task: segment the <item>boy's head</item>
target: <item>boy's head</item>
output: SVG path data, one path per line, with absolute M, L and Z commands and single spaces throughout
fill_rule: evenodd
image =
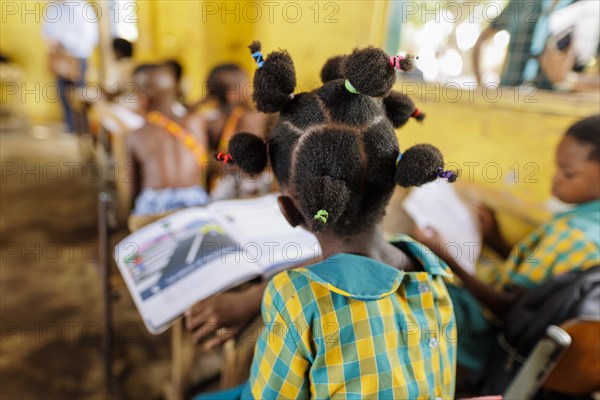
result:
M 235 105 L 247 101 L 243 97 L 245 93 L 245 89 L 248 83 L 248 77 L 245 71 L 239 66 L 235 64 L 221 64 L 212 69 L 208 76 L 207 85 L 208 96 L 214 98 L 221 104 Z
M 559 144 L 556 153 L 556 162 L 557 168 L 553 180 L 552 191 L 554 195 L 564 202 L 574 204 L 580 204 L 600 198 L 600 114 L 579 121 L 569 128 Z
M 117 60 L 125 58 L 131 58 L 133 55 L 133 44 L 127 40 L 122 38 L 115 38 L 113 41 L 113 49 Z
M 138 98 L 142 104 L 142 108 L 147 110 L 150 104 L 155 104 L 161 101 L 173 101 L 177 91 L 177 86 L 175 74 L 173 70 L 170 66 L 164 64 L 160 65 L 156 64 L 144 64 L 137 67 L 134 72 L 134 81 L 138 89 Z
M 406 187 L 423 185 L 443 175 L 451 181 L 457 176 L 444 169 L 443 157 L 437 148 L 429 145 L 417 145 L 405 151 L 401 157 L 393 126 L 379 98 L 388 94 L 395 80 L 396 71 L 390 59 L 383 50 L 371 47 L 355 51 L 344 60 L 342 68 L 344 79 L 333 80 L 315 91 L 293 95 L 296 84 L 295 69 L 291 58 L 286 51 L 273 52 L 263 61 L 259 43 L 253 43 L 251 50 L 259 65 L 254 78 L 253 98 L 260 112 L 280 113 L 279 122 L 273 129 L 267 142 L 249 133 L 239 133 L 228 143 L 233 162 L 250 174 L 260 174 L 269 160 L 284 194 L 281 202 L 284 213 L 292 225 L 302 224 L 315 233 L 331 228 L 336 235 L 350 236 L 370 228 L 380 221 L 396 184 Z

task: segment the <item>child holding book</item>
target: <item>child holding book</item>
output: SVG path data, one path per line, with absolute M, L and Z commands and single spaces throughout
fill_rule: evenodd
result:
M 575 206 L 571 210 L 558 214 L 511 248 L 502 237 L 494 215 L 487 208 L 480 211 L 485 242 L 506 259 L 491 285 L 482 282 L 474 276 L 464 271 L 452 256 L 443 253 L 438 246 L 441 241 L 436 232 L 431 230 L 417 232 L 416 238 L 426 244 L 445 260 L 462 282 L 462 287 L 448 286 L 455 307 L 459 337 L 458 366 L 475 371 L 483 368 L 496 341 L 497 327 L 489 321 L 491 316 L 482 309 L 486 308 L 494 314 L 495 319 L 501 322 L 510 308 L 524 291 L 540 286 L 551 277 L 571 271 L 584 270 L 600 264 L 600 114 L 579 121 L 569 128 L 560 142 L 556 152 L 556 169 L 552 184 L 552 192 L 561 201 Z
M 410 238 L 402 236 L 393 245 L 384 239 L 379 223 L 396 184 L 406 187 L 425 184 L 440 177 L 455 179 L 454 173 L 444 170 L 443 157 L 437 148 L 425 144 L 417 145 L 400 153 L 394 130 L 379 99 L 389 93 L 395 80 L 395 67 L 410 68 L 410 58 L 387 56 L 384 51 L 371 47 L 355 51 L 345 60 L 343 68 L 345 79 L 334 80 L 313 92 L 293 95 L 296 82 L 293 61 L 286 51 L 275 51 L 264 60 L 258 42 L 250 46 L 259 67 L 254 78 L 254 99 L 260 112 L 280 113 L 280 118 L 266 142 L 251 134 L 239 133 L 232 138 L 229 147 L 231 161 L 249 174 L 259 174 L 269 162 L 281 187 L 280 207 L 289 224 L 314 231 L 320 243 L 324 261 L 311 266 L 285 271 L 275 276 L 267 285 L 262 304 L 262 312 L 265 328 L 256 346 L 249 383 L 226 393 L 206 395 L 211 398 L 230 398 L 241 395 L 245 398 L 330 398 L 336 396 L 352 398 L 454 398 L 455 330 L 452 306 L 443 279 L 449 275 L 444 263 Z

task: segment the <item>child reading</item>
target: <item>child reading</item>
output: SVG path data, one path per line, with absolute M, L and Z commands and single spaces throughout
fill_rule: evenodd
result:
M 254 398 L 330 398 L 335 396 L 397 398 L 454 398 L 455 332 L 452 306 L 442 278 L 449 275 L 443 263 L 405 235 L 392 245 L 385 240 L 379 225 L 396 183 L 406 187 L 425 184 L 442 176 L 455 180 L 455 173 L 444 170 L 443 157 L 437 148 L 426 144 L 417 145 L 400 154 L 394 130 L 379 99 L 391 90 L 398 69 L 409 69 L 411 58 L 390 57 L 382 50 L 372 47 L 354 51 L 343 63 L 344 79 L 334 80 L 312 92 L 293 95 L 296 82 L 293 61 L 286 51 L 275 51 L 264 60 L 257 42 L 250 47 L 259 66 L 254 78 L 254 99 L 260 112 L 280 113 L 280 118 L 266 142 L 251 133 L 237 133 L 228 144 L 231 161 L 248 174 L 258 174 L 270 163 L 281 188 L 280 207 L 290 224 L 315 232 L 321 246 L 324 262 L 280 273 L 269 282 L 263 299 L 262 312 L 265 328 L 257 344 L 248 385 L 236 388 L 238 394 Z
M 483 210 L 482 223 L 485 241 L 507 259 L 501 268 L 495 282 L 490 286 L 464 271 L 452 257 L 440 251 L 438 234 L 431 230 L 418 232 L 416 237 L 437 252 L 462 280 L 464 288 L 448 287 L 455 306 L 459 338 L 458 366 L 474 370 L 484 367 L 491 345 L 495 340 L 496 330 L 485 317 L 481 304 L 501 320 L 523 291 L 540 285 L 553 276 L 576 270 L 584 270 L 600 264 L 600 114 L 578 121 L 569 128 L 559 144 L 556 153 L 556 170 L 552 184 L 552 192 L 561 201 L 575 205 L 571 210 L 555 215 L 553 219 L 538 228 L 510 249 L 502 237 L 492 212 Z M 460 331 L 464 327 L 472 328 Z

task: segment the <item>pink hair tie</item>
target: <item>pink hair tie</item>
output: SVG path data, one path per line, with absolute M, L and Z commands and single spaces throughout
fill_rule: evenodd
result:
M 403 56 L 399 55 L 389 56 L 389 63 L 393 68 L 407 72 L 413 69 L 414 65 L 414 61 L 415 57 L 411 55 Z

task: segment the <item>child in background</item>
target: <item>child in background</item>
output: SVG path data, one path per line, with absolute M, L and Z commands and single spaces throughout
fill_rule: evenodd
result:
M 235 64 L 222 64 L 213 68 L 209 73 L 206 84 L 207 94 L 206 99 L 192 106 L 192 110 L 197 110 L 206 123 L 209 139 L 209 151 L 213 154 L 226 153 L 229 141 L 236 132 L 245 131 L 253 133 L 261 137 L 265 137 L 269 120 L 267 115 L 256 111 L 250 102 L 251 89 L 249 85 L 247 73 L 239 66 Z M 244 197 L 267 193 L 270 189 L 269 175 L 265 174 L 252 182 L 240 179 L 238 172 L 235 167 L 214 162 L 210 166 L 208 173 L 209 190 L 213 200 Z
M 448 286 L 455 308 L 459 336 L 458 366 L 475 371 L 484 367 L 496 338 L 497 328 L 490 323 L 481 306 L 487 308 L 501 321 L 523 291 L 540 286 L 551 277 L 571 271 L 587 269 L 600 264 L 600 114 L 578 121 L 568 129 L 558 146 L 556 154 L 557 169 L 553 179 L 552 192 L 561 201 L 575 205 L 571 210 L 557 214 L 552 220 L 537 229 L 510 249 L 502 237 L 494 215 L 488 209 L 482 209 L 481 218 L 485 242 L 507 259 L 500 270 L 496 280 L 492 285 L 487 285 L 463 270 L 451 256 L 440 251 L 440 239 L 435 231 L 430 230 L 418 231 L 414 237 L 426 244 L 444 259 L 463 283 L 463 288 Z
M 315 233 L 321 245 L 324 261 L 309 267 L 281 272 L 269 282 L 263 300 L 262 311 L 265 328 L 257 344 L 249 383 L 218 397 L 287 398 L 375 397 L 386 398 L 454 398 L 455 332 L 452 306 L 442 278 L 448 275 L 444 264 L 405 235 L 392 245 L 384 239 L 379 223 L 396 184 L 406 187 L 425 184 L 443 176 L 455 177 L 444 169 L 443 157 L 437 148 L 425 144 L 414 146 L 401 155 L 393 128 L 378 98 L 387 95 L 395 81 L 395 65 L 405 69 L 410 67 L 410 58 L 388 57 L 383 50 L 371 47 L 354 51 L 344 62 L 344 79 L 333 80 L 314 92 L 293 95 L 296 82 L 293 61 L 285 50 L 274 52 L 264 61 L 257 42 L 250 47 L 259 66 L 254 79 L 254 99 L 260 112 L 280 113 L 280 118 L 266 143 L 255 135 L 240 132 L 228 143 L 231 160 L 248 174 L 259 174 L 270 162 L 281 188 L 280 207 L 291 226 L 301 226 Z
M 177 92 L 176 77 L 171 67 L 163 65 L 144 65 L 136 75 L 136 84 L 139 89 L 139 98 L 146 117 L 145 125 L 130 134 L 127 138 L 127 153 L 130 167 L 127 171 L 127 176 L 132 186 L 132 192 L 135 198 L 135 204 L 132 216 L 129 221 L 130 229 L 134 230 L 148 222 L 176 209 L 204 204 L 208 202 L 208 196 L 202 184 L 204 180 L 204 168 L 208 159 L 208 144 L 205 127 L 201 118 L 194 115 L 179 116 L 175 107 Z

